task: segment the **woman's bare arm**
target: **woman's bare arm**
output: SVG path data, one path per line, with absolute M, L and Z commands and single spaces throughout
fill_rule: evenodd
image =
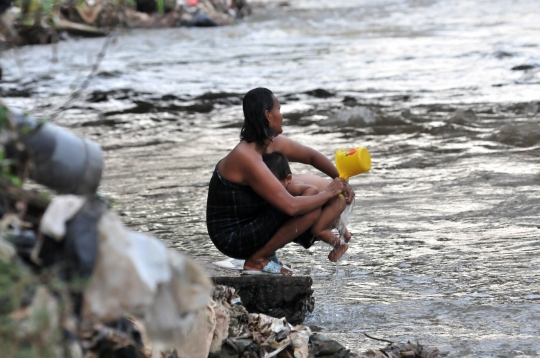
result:
M 280 182 L 274 176 L 263 161 L 261 156 L 254 152 L 245 151 L 233 153 L 238 157 L 233 159 L 238 163 L 243 163 L 238 167 L 241 171 L 244 182 L 248 185 L 257 193 L 276 208 L 288 215 L 292 216 L 304 214 L 319 208 L 332 198 L 340 194 L 343 190 L 343 183 L 337 179 L 330 184 L 327 189 L 315 195 L 294 197 L 290 195 Z
M 320 191 L 313 185 L 311 185 L 303 183 L 298 183 L 292 182 L 287 186 L 286 190 L 293 196 L 311 195 L 315 195 Z
M 274 139 L 270 147 L 272 151 L 278 151 L 282 153 L 292 162 L 297 162 L 310 165 L 331 177 L 333 179 L 339 177 L 339 174 L 337 170 L 330 160 L 319 152 L 313 149 L 283 136 L 279 136 Z
M 270 147 L 270 151 L 278 151 L 282 153 L 287 157 L 289 161 L 302 163 L 310 165 L 334 179 L 339 177 L 339 174 L 336 168 L 328 158 L 319 152 L 309 147 L 303 145 L 284 136 L 277 136 L 273 141 Z M 351 203 L 353 201 L 355 194 L 353 190 L 345 180 L 343 180 L 344 184 L 344 189 L 343 194 L 346 200 L 347 204 Z

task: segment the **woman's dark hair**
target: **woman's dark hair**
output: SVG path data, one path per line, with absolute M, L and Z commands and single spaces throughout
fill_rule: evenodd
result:
M 292 174 L 287 158 L 280 152 L 276 151 L 271 153 L 264 153 L 262 156 L 263 161 L 268 167 L 273 174 L 281 181 L 286 179 L 289 174 Z
M 245 140 L 250 143 L 254 142 L 259 146 L 263 146 L 266 139 L 271 137 L 274 135 L 273 130 L 269 127 L 269 123 L 265 114 L 266 110 L 271 111 L 274 105 L 273 94 L 271 91 L 265 88 L 256 88 L 249 91 L 245 96 L 243 100 L 244 123 L 240 135 L 240 140 Z

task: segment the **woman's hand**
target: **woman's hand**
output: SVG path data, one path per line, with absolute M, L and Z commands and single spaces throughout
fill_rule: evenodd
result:
M 339 178 L 336 178 L 332 180 L 332 181 L 326 188 L 325 190 L 331 193 L 332 197 L 334 197 L 342 193 L 344 193 L 344 189 L 345 187 L 344 182 L 346 185 L 346 183 L 343 179 Z
M 343 189 L 343 195 L 347 204 L 349 204 L 354 200 L 355 194 L 354 192 L 347 181 L 345 179 L 339 178 L 342 182 L 343 181 L 344 188 Z

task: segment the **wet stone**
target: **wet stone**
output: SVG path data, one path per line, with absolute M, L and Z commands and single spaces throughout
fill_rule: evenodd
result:
M 95 91 L 87 98 L 87 102 L 96 103 L 103 102 L 108 100 L 108 93 L 103 91 Z
M 314 301 L 311 277 L 305 276 L 259 276 L 221 277 L 214 277 L 213 280 L 216 285 L 223 285 L 235 288 L 238 292 L 244 306 L 251 313 L 263 313 L 270 316 L 279 318 L 286 317 L 287 321 L 292 324 L 299 324 L 303 322 L 306 316 L 307 312 L 312 312 L 314 308 Z
M 327 98 L 332 97 L 335 95 L 324 89 L 319 88 L 317 89 L 305 92 L 307 94 L 317 98 Z
M 524 71 L 533 69 L 535 66 L 536 65 L 522 64 L 524 65 L 519 65 L 511 68 L 512 71 Z
M 315 333 L 310 338 L 310 343 L 312 348 L 310 357 L 312 356 L 316 357 L 333 358 L 346 358 L 350 357 L 350 351 L 336 341 L 326 336 Z
M 234 97 L 239 98 L 243 98 L 243 95 L 239 93 L 221 92 L 208 92 L 204 94 L 195 98 L 198 100 L 216 100 Z

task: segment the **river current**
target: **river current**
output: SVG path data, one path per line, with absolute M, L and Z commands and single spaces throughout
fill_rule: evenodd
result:
M 129 227 L 159 236 L 169 245 L 204 263 L 225 258 L 210 243 L 205 224 L 206 188 L 215 164 L 237 143 L 242 120 L 241 98 L 250 88 L 268 86 L 283 103 L 284 134 L 333 158 L 335 150 L 364 145 L 373 157 L 371 172 L 349 179 L 358 196 L 348 222 L 353 236 L 347 255 L 336 265 L 325 259 L 330 248 L 318 245 L 308 251 L 292 245 L 280 250 L 281 259 L 291 262 L 298 274 L 312 275 L 317 306 L 306 322 L 357 351 L 384 346 L 360 333 L 396 341 L 410 340 L 438 347 L 453 357 L 540 357 L 540 10 L 536 1 L 348 0 L 292 0 L 290 6 L 279 6 L 272 0 L 254 8 L 252 16 L 229 27 L 202 29 L 124 30 L 116 36 L 89 87 L 53 121 L 98 142 L 105 150 L 106 168 L 101 191 L 117 201 L 115 208 Z M 4 101 L 47 119 L 87 77 L 105 39 L 70 39 L 53 46 L 32 46 L 1 53 L 4 76 L 1 89 Z M 294 164 L 294 172 L 313 172 L 310 168 Z

